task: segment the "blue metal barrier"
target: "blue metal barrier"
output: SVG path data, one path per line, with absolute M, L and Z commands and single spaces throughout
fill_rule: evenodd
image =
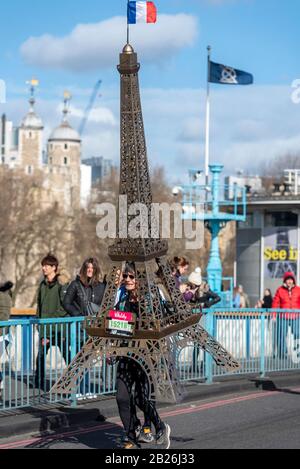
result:
M 31 319 L 0 322 L 0 411 L 8 410 L 40 404 L 50 404 L 61 402 L 73 404 L 82 399 L 87 399 L 114 393 L 115 389 L 116 367 L 107 364 L 105 358 L 86 373 L 83 381 L 75 396 L 54 395 L 48 392 L 62 374 L 65 368 L 76 355 L 87 339 L 83 324 L 84 318 L 47 319 L 43 320 Z M 300 311 L 264 310 L 245 309 L 241 310 L 226 309 L 205 311 L 200 323 L 240 362 L 240 369 L 234 373 L 240 375 L 257 374 L 263 376 L 267 373 L 300 369 Z M 217 377 L 231 375 L 216 365 L 209 355 L 192 343 L 177 356 L 177 366 L 182 382 L 200 380 L 209 385 Z
M 219 309 L 215 310 L 204 311 L 204 316 L 201 321 L 203 327 L 215 337 L 240 363 L 240 369 L 233 373 L 229 373 L 216 365 L 209 355 L 201 351 L 197 351 L 197 346 L 191 343 L 187 349 L 181 352 L 178 363 L 181 379 L 185 381 L 201 380 L 209 385 L 214 379 L 222 376 L 258 374 L 262 377 L 267 373 L 298 370 L 300 366 L 300 311 L 251 309 Z

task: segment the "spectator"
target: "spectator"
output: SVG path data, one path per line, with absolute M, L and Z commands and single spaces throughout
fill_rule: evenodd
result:
M 7 282 L 0 286 L 0 322 L 4 322 L 9 320 L 11 312 L 12 302 L 12 296 L 11 291 L 13 287 L 13 283 Z M 5 334 L 5 330 L 1 326 L 0 331 L 0 366 L 5 363 L 5 354 L 9 345 L 8 334 Z M 3 382 L 3 375 L 0 367 L 0 400 L 2 400 Z
M 11 291 L 13 287 L 14 286 L 12 282 L 7 282 L 3 284 L 0 284 L 0 320 L 1 322 L 6 321 L 8 321 L 10 317 L 12 305 L 12 293 Z M 1 336 L 1 331 L 0 334 Z
M 273 301 L 272 293 L 270 289 L 266 289 L 264 293 L 264 296 L 262 302 L 262 308 L 269 309 L 273 308 L 272 307 Z
M 255 309 L 263 309 L 263 302 L 262 300 L 258 300 L 255 306 Z
M 172 270 L 173 275 L 175 279 L 176 286 L 179 290 L 183 281 L 182 277 L 186 276 L 188 272 L 189 266 L 189 262 L 186 258 L 182 257 L 174 257 L 172 261 L 170 263 Z
M 79 274 L 77 277 L 69 286 L 63 302 L 64 309 L 69 315 L 74 317 L 94 315 L 99 313 L 105 289 L 105 285 L 101 281 L 101 270 L 97 259 L 91 258 L 86 260 L 82 266 Z
M 208 309 L 222 300 L 217 294 L 212 291 L 207 283 L 202 281 L 202 275 L 201 268 L 199 267 L 188 277 L 188 287 L 187 291 L 183 294 L 185 301 L 198 305 L 202 308 Z M 203 362 L 199 370 L 199 361 L 200 349 L 199 345 L 195 345 L 193 351 L 193 363 L 190 371 L 195 372 L 204 371 Z
M 239 285 L 238 290 L 238 292 L 240 295 L 241 308 L 250 308 L 250 303 L 248 295 L 244 292 L 244 289 L 242 285 Z
M 285 358 L 287 354 L 286 338 L 289 326 L 294 337 L 295 345 L 295 350 L 299 344 L 299 338 L 300 334 L 299 325 L 299 313 L 288 312 L 282 313 L 273 315 L 273 319 L 277 319 L 276 324 L 277 336 L 277 354 L 279 358 Z M 300 287 L 296 285 L 296 279 L 294 273 L 288 272 L 284 275 L 283 284 L 276 292 L 272 305 L 272 309 L 300 310 Z
M 234 288 L 233 297 L 233 307 L 237 309 L 240 309 L 241 307 L 241 295 L 240 295 L 238 287 L 236 287 Z
M 188 277 L 188 290 L 183 294 L 184 298 L 186 302 L 196 303 L 202 306 L 206 309 L 210 308 L 221 301 L 221 298 L 217 294 L 212 291 L 207 283 L 202 281 L 201 268 L 199 267 Z
M 79 274 L 75 280 L 69 285 L 63 302 L 63 306 L 66 312 L 72 317 L 87 316 L 95 316 L 100 312 L 100 308 L 105 290 L 105 284 L 101 280 L 102 275 L 98 260 L 95 258 L 88 258 L 83 264 Z M 80 388 L 80 392 L 76 397 L 81 400 L 84 394 L 87 398 L 91 398 L 95 397 L 95 393 L 90 393 L 90 379 L 89 372 L 87 372 L 84 379 L 81 383 Z M 85 341 L 84 331 L 81 328 L 80 346 L 82 347 Z
M 37 295 L 37 317 L 40 319 L 52 319 L 64 317 L 66 313 L 63 308 L 62 303 L 66 287 L 61 284 L 59 280 L 60 275 L 58 271 L 59 263 L 57 258 L 52 254 L 48 254 L 41 262 L 44 278 L 40 284 Z M 54 341 L 59 348 L 67 365 L 69 361 L 68 344 L 66 344 L 65 337 L 62 337 L 61 330 L 57 331 L 54 325 L 51 332 L 51 326 L 45 327 L 40 325 L 39 344 L 39 348 L 36 365 L 36 369 L 35 384 L 36 388 L 47 391 L 47 387 L 45 373 L 45 365 L 47 354 Z
M 195 271 L 189 276 L 188 280 L 188 284 L 186 285 L 186 289 L 183 295 L 186 302 L 194 302 L 196 293 L 197 291 L 200 287 L 202 283 L 202 275 L 201 268 L 199 267 L 195 269 Z

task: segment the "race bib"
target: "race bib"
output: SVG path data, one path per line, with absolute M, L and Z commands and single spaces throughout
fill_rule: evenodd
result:
M 106 323 L 106 328 L 108 333 L 114 335 L 125 337 L 130 337 L 134 334 L 136 318 L 135 314 L 128 312 L 124 312 L 112 310 L 108 312 L 108 317 Z

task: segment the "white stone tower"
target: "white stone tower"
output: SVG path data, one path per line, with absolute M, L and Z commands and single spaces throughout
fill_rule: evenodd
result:
M 35 113 L 34 105 L 35 107 L 35 89 L 39 83 L 37 80 L 33 79 L 30 83 L 30 108 L 28 113 L 24 118 L 19 129 L 19 163 L 28 175 L 32 175 L 37 171 L 42 169 L 43 132 L 44 128 L 41 118 Z
M 80 209 L 81 166 L 81 138 L 77 131 L 72 128 L 68 121 L 69 106 L 71 97 L 69 93 L 65 92 L 64 97 L 64 101 L 63 118 L 60 126 L 55 129 L 50 136 L 47 147 L 48 163 L 48 175 L 49 173 L 48 189 L 52 194 L 52 198 L 63 207 L 66 211 Z

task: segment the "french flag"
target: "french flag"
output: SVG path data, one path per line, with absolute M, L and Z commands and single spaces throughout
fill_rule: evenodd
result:
M 145 23 L 156 23 L 157 19 L 157 10 L 155 5 L 153 2 L 145 1 L 128 1 L 128 24 Z

